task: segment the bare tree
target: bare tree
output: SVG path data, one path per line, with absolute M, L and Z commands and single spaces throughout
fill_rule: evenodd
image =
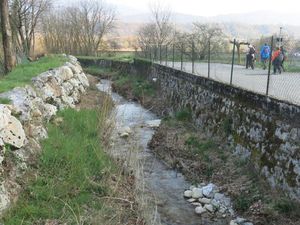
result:
M 113 29 L 116 15 L 114 10 L 102 1 L 92 0 L 88 0 L 79 2 L 78 6 L 70 7 L 59 12 L 53 12 L 46 17 L 43 22 L 44 37 L 46 46 L 49 51 L 70 53 L 75 54 L 92 55 L 90 54 L 96 55 L 103 41 L 104 36 L 110 33 Z
M 50 9 L 51 4 L 52 0 L 12 0 L 11 9 L 11 15 L 12 13 L 11 19 L 12 23 L 15 33 L 15 41 L 18 48 L 19 46 L 19 51 L 22 51 L 26 56 L 30 56 L 34 54 L 35 46 L 35 39 L 37 26 L 45 12 Z
M 169 45 L 172 41 L 173 25 L 172 27 L 171 20 L 171 11 L 159 3 L 155 3 L 155 4 L 150 5 L 152 20 L 150 23 L 146 24 L 139 29 L 138 34 L 138 40 L 139 46 L 142 51 L 146 51 L 146 52 L 153 48 L 157 48 L 155 49 L 161 48 L 165 45 Z
M 154 30 L 156 42 L 159 46 L 169 44 L 172 38 L 171 37 L 173 28 L 171 24 L 171 11 L 167 9 L 167 7 L 162 5 L 162 4 L 158 2 L 156 3 L 155 3 L 150 6 L 152 15 L 152 22 L 154 25 Z
M 5 73 L 7 73 L 11 71 L 16 65 L 16 59 L 12 41 L 12 35 L 10 23 L 9 18 L 9 11 L 8 0 L 1 0 L 0 3 L 1 20 L 2 34 L 3 45 L 4 55 L 4 69 Z
M 180 49 L 181 51 L 190 58 L 197 58 L 203 60 L 208 54 L 208 49 L 210 45 L 210 50 L 211 54 L 221 53 L 226 50 L 225 36 L 221 28 L 216 24 L 203 24 L 197 22 L 193 24 L 193 31 L 190 33 L 178 33 L 174 36 L 176 36 L 176 48 Z M 184 45 L 184 49 L 180 48 Z

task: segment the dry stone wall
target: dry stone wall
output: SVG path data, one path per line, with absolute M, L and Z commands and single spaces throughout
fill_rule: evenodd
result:
M 29 165 L 33 163 L 41 149 L 39 141 L 47 137 L 46 123 L 53 119 L 58 111 L 69 107 L 74 108 L 76 104 L 80 102 L 80 96 L 85 93 L 89 86 L 89 82 L 80 65 L 76 58 L 72 56 L 66 56 L 68 62 L 63 66 L 43 73 L 32 79 L 32 84 L 24 87 L 17 87 L 10 91 L 0 94 L 0 98 L 10 99 L 11 103 L 6 105 L 0 103 L 0 171 L 1 175 L 0 186 L 0 214 L 16 199 L 21 187 L 17 180 L 24 175 Z M 9 161 L 7 152 L 10 152 L 14 158 L 13 162 Z

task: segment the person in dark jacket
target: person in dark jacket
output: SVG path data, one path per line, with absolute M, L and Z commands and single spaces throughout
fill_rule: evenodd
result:
M 246 68 L 247 70 L 249 66 L 253 69 L 254 69 L 255 55 L 256 51 L 254 47 L 254 45 L 253 47 L 250 43 L 248 46 L 249 49 L 248 52 L 246 56 Z
M 274 74 L 276 74 L 278 70 L 279 74 L 281 74 L 281 70 L 282 58 L 281 60 L 282 55 L 279 47 L 277 47 L 272 56 L 272 60 L 273 70 Z
M 286 52 L 284 48 L 283 47 L 282 45 L 280 48 L 280 50 L 282 55 L 280 56 L 282 59 L 281 63 L 281 67 L 282 71 L 285 71 L 284 64 L 284 63 L 286 60 Z

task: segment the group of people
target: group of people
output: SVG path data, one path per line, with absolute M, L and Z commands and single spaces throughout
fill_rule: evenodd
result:
M 280 75 L 283 70 L 284 72 L 284 63 L 286 56 L 285 50 L 284 50 L 283 46 L 275 48 L 277 49 L 272 54 L 271 60 L 273 67 L 273 71 L 275 75 L 278 72 Z M 267 63 L 270 58 L 271 50 L 270 45 L 269 47 L 266 43 L 261 47 L 260 52 L 260 57 L 264 71 L 267 67 Z M 254 68 L 254 63 L 256 59 L 255 55 L 256 51 L 254 46 L 249 44 L 248 47 L 249 48 L 248 52 L 246 56 L 246 68 L 247 70 L 250 66 L 253 70 Z

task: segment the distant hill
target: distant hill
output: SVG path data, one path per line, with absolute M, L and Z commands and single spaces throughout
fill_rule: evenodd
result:
M 250 39 L 259 38 L 262 36 L 269 36 L 279 32 L 279 28 L 283 26 L 283 32 L 288 35 L 300 39 L 300 14 L 283 14 L 264 11 L 258 11 L 260 12 L 255 12 L 243 14 L 236 14 L 222 15 L 211 17 L 205 17 L 176 13 L 172 13 L 172 21 L 176 24 L 177 28 L 185 31 L 189 31 L 193 22 L 212 23 L 218 23 L 229 37 L 235 37 L 243 39 Z M 120 36 L 135 36 L 139 27 L 144 24 L 151 21 L 151 15 L 148 13 L 140 13 L 142 14 L 120 15 L 117 30 Z

